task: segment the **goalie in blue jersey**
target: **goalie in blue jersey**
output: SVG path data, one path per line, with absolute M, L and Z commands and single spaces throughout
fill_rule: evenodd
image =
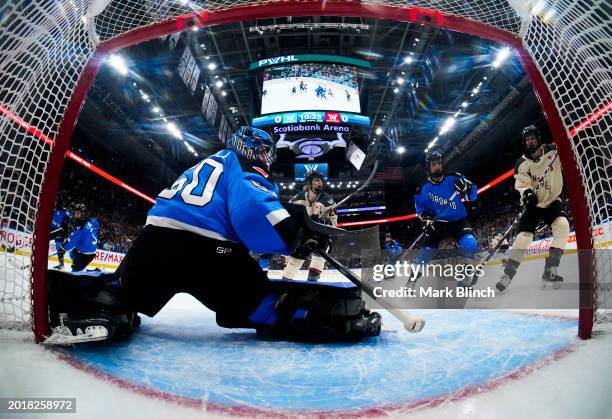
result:
M 160 193 L 148 215 L 145 228 L 138 236 L 115 274 L 94 280 L 89 277 L 77 278 L 102 289 L 94 289 L 88 299 L 88 314 L 70 295 L 75 280 L 55 271 L 50 272 L 51 289 L 50 300 L 52 325 L 57 328 L 48 343 L 71 343 L 127 336 L 139 322 L 137 312 L 154 317 L 176 293 L 183 292 L 190 294 L 216 313 L 217 324 L 224 327 L 255 328 L 260 335 L 297 340 L 316 341 L 357 340 L 365 336 L 379 335 L 381 323 L 380 315 L 366 311 L 359 288 L 270 280 L 248 251 L 263 254 L 289 254 L 301 246 L 326 249 L 330 238 L 306 228 L 304 208 L 281 204 L 268 170 L 275 159 L 275 143 L 265 131 L 250 127 L 241 127 L 227 142 L 227 149 L 215 153 L 184 172 L 171 186 Z M 69 313 L 60 321 L 56 313 Z M 78 288 L 81 292 L 89 286 L 83 284 Z M 77 336 L 78 327 L 86 333 Z M 97 302 L 93 311 L 91 302 Z
M 432 259 L 441 241 L 448 237 L 452 237 L 457 243 L 460 249 L 465 263 L 473 264 L 475 255 L 478 247 L 475 235 L 467 219 L 467 214 L 464 201 L 477 201 L 477 186 L 459 173 L 446 173 L 442 156 L 437 150 L 427 153 L 426 162 L 428 176 L 426 180 L 417 190 L 414 200 L 417 213 L 423 224 L 424 237 L 416 259 L 417 264 L 426 264 Z M 465 279 L 460 285 L 468 286 L 472 285 L 472 279 Z M 410 283 L 415 284 L 416 279 Z

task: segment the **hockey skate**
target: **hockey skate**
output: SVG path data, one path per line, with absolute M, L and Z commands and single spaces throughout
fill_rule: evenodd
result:
M 500 278 L 496 285 L 497 290 L 501 293 L 503 293 L 509 285 L 512 279 L 507 274 L 503 274 Z
M 418 279 L 422 277 L 422 272 L 418 271 L 415 275 L 414 270 L 411 270 L 408 276 L 408 280 L 406 284 L 406 287 L 410 289 L 416 289 Z
M 309 282 L 319 282 L 320 278 L 320 272 L 317 272 L 310 270 L 308 275 L 307 280 Z
M 396 275 L 395 276 L 395 272 L 392 273 L 388 275 L 386 273 L 383 279 L 386 280 L 391 280 L 395 279 Z
M 557 289 L 561 288 L 563 281 L 563 277 L 557 274 L 557 267 L 550 267 L 543 273 L 542 278 L 541 289 L 545 289 L 551 286 L 553 289 Z
M 62 261 L 61 263 L 60 263 L 54 267 L 52 268 L 58 270 L 63 270 L 65 265 L 64 264 Z
M 49 345 L 55 345 L 68 346 L 73 344 L 97 341 L 106 340 L 113 331 L 114 327 L 108 319 L 101 318 L 83 319 L 69 319 L 66 314 L 60 314 L 60 325 L 53 328 L 52 335 L 46 339 L 43 343 Z

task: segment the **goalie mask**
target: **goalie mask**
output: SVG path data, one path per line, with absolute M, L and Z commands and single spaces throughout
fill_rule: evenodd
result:
M 319 194 L 323 192 L 324 178 L 324 174 L 316 170 L 310 170 L 305 176 L 305 180 L 308 186 L 314 193 Z
M 234 151 L 239 155 L 246 159 L 264 164 L 268 171 L 270 167 L 274 162 L 275 156 L 275 144 L 270 135 L 266 131 L 248 126 L 242 126 L 230 137 L 228 138 L 226 146 L 229 149 Z

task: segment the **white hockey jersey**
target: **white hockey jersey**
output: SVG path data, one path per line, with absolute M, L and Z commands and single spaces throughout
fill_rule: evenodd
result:
M 296 204 L 303 205 L 307 208 L 307 213 L 311 216 L 315 215 L 331 219 L 334 226 L 337 224 L 337 215 L 335 211 L 330 211 L 330 209 L 335 203 L 332 197 L 324 191 L 317 195 L 309 190 L 298 193 L 298 194 L 291 198 L 290 202 Z
M 557 156 L 557 149 L 555 144 L 546 144 L 541 147 L 543 147 L 543 153 L 541 157 L 537 159 L 530 159 L 524 155 L 519 158 L 515 167 L 515 188 L 519 193 L 522 201 L 523 192 L 528 189 L 532 189 L 537 193 L 538 201 L 537 207 L 546 208 L 554 201 L 560 200 L 560 196 L 563 186 L 563 179 L 560 160 Z

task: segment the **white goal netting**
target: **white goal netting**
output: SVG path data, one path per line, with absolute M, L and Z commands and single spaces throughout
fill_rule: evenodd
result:
M 8 0 L 0 4 L 0 208 L 2 220 L 2 244 L 0 256 L 0 327 L 31 328 L 33 316 L 32 303 L 43 290 L 32 289 L 31 253 L 45 255 L 46 249 L 31 249 L 30 240 L 36 234 L 35 222 L 40 211 L 42 186 L 46 176 L 59 176 L 59 171 L 50 169 L 51 150 L 57 142 L 61 124 L 68 109 L 78 109 L 79 104 L 68 106 L 79 81 L 100 43 L 109 42 L 137 30 L 152 28 L 158 23 L 189 14 L 198 14 L 199 24 L 206 24 L 208 9 L 211 15 L 234 12 L 248 20 L 256 16 L 263 17 L 276 6 L 293 7 L 294 13 L 301 14 L 300 9 L 315 8 L 324 13 L 336 5 L 349 4 L 353 15 L 371 15 L 385 8 L 400 8 L 407 16 L 419 7 L 483 24 L 517 35 L 545 81 L 573 153 L 573 162 L 563 161 L 564 168 L 571 164 L 577 167 L 589 214 L 588 227 L 592 228 L 595 253 L 592 267 L 596 282 L 595 299 L 600 309 L 609 309 L 608 290 L 612 281 L 612 259 L 610 255 L 612 200 L 611 194 L 612 160 L 611 144 L 612 68 L 611 64 L 610 2 L 603 0 L 520 1 L 516 0 L 308 1 L 304 2 L 231 0 L 219 1 L 62 0 L 58 1 L 36 0 L 28 1 Z M 36 225 L 48 227 L 49 219 Z

